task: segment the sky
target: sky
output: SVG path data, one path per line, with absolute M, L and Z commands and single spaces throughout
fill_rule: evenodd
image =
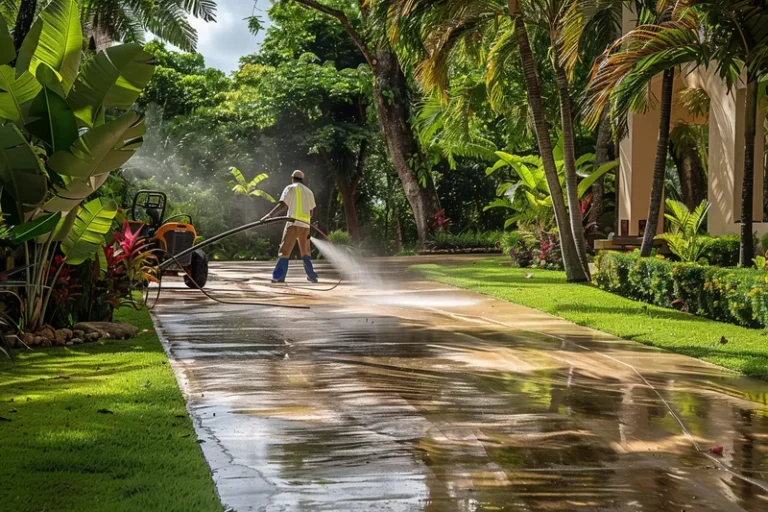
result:
M 244 19 L 254 14 L 260 16 L 263 22 L 268 23 L 268 18 L 266 12 L 270 5 L 270 0 L 257 0 L 255 11 L 253 0 L 217 0 L 217 23 L 206 23 L 198 19 L 192 19 L 192 24 L 198 32 L 198 52 L 204 56 L 207 66 L 217 68 L 227 73 L 237 70 L 240 57 L 255 52 L 263 40 L 265 33 L 265 29 L 257 36 L 253 36 L 249 31 L 247 23 Z

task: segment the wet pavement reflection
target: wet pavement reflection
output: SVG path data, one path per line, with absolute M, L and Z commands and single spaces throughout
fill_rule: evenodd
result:
M 768 383 L 747 379 L 705 363 L 612 338 L 515 305 L 423 281 L 404 269 L 415 261 L 393 259 L 379 264 L 391 290 L 368 290 L 354 282 L 327 293 L 300 281 L 281 288 L 268 285 L 268 264 L 217 264 L 210 287 L 226 298 L 273 298 L 285 305 L 311 305 L 307 310 L 217 304 L 175 282 L 153 312 L 185 393 L 223 502 L 236 511 L 279 511 L 764 511 L 768 510 Z M 709 455 L 708 447 L 723 445 L 722 457 Z

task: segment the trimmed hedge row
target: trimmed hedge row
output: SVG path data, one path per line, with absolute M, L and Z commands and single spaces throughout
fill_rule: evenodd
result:
M 709 265 L 724 267 L 735 267 L 739 265 L 740 243 L 740 237 L 736 235 L 725 235 L 727 236 L 710 237 L 709 241 L 709 245 L 703 256 Z
M 676 263 L 660 258 L 641 258 L 638 253 L 624 254 L 606 252 L 601 254 L 597 261 L 598 271 L 594 279 L 599 288 L 625 297 L 668 308 L 672 307 L 715 320 L 748 327 L 768 327 L 768 273 L 752 269 L 724 268 L 688 263 Z

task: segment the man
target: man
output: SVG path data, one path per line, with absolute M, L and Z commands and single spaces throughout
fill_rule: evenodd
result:
M 287 274 L 290 256 L 298 243 L 308 281 L 318 283 L 318 276 L 313 267 L 311 258 L 310 229 L 311 217 L 316 206 L 313 192 L 303 184 L 305 176 L 302 171 L 296 170 L 292 175 L 292 184 L 285 188 L 276 207 L 264 219 L 271 218 L 279 212 L 287 210 L 287 216 L 296 219 L 296 222 L 288 223 L 285 228 L 279 252 L 279 259 L 273 273 L 272 283 L 284 283 Z

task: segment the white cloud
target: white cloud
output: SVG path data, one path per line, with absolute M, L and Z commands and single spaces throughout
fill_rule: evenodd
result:
M 208 66 L 217 68 L 228 73 L 237 69 L 239 64 L 239 58 L 244 55 L 254 53 L 263 40 L 264 36 L 263 30 L 258 36 L 253 36 L 248 29 L 248 24 L 245 19 L 254 13 L 254 4 L 249 0 L 218 0 L 217 23 L 206 23 L 198 19 L 193 19 L 192 24 L 198 32 L 199 39 L 198 50 L 204 57 Z M 259 8 L 255 14 L 260 15 L 266 22 L 266 14 Z
M 250 32 L 246 18 L 254 14 L 260 16 L 265 24 L 269 23 L 266 11 L 269 5 L 268 0 L 257 0 L 255 10 L 253 0 L 218 0 L 217 19 L 216 23 L 208 23 L 196 18 L 190 18 L 192 26 L 198 31 L 198 52 L 203 55 L 207 66 L 217 68 L 227 73 L 234 71 L 239 67 L 239 60 L 242 56 L 255 53 L 263 41 L 266 29 L 260 32 L 258 36 L 253 36 Z

